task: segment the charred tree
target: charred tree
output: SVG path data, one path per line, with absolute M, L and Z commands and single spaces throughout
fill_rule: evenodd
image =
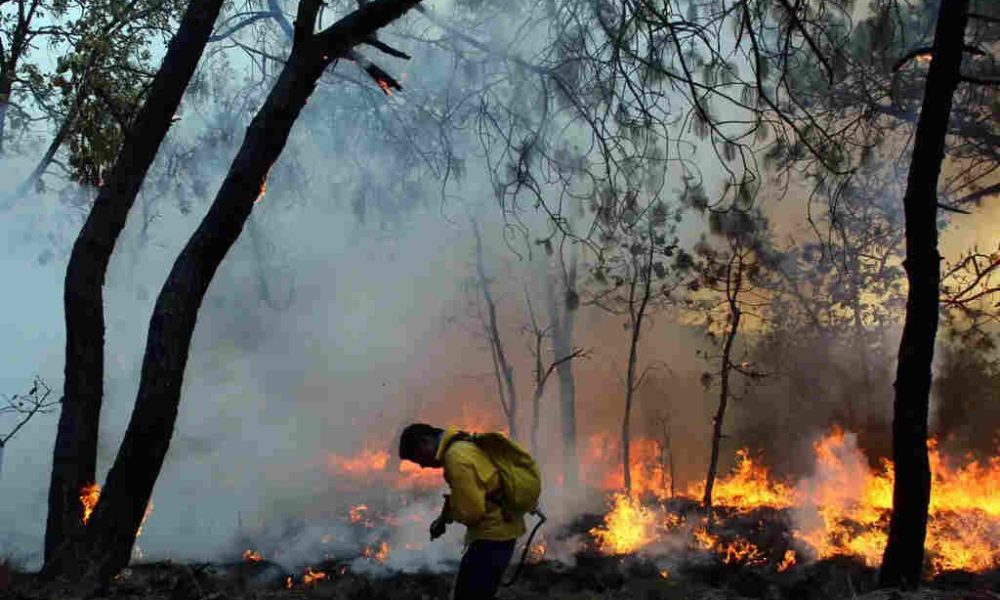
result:
M 932 378 L 932 364 L 939 317 L 940 257 L 938 250 L 938 206 L 937 191 L 954 94 L 960 80 L 964 38 L 968 17 L 968 0 L 941 0 L 932 52 L 903 201 L 905 220 L 906 255 L 904 264 L 908 285 L 905 321 L 899 348 L 895 384 L 892 452 L 895 469 L 893 505 L 887 542 L 878 581 L 884 587 L 916 588 L 921 581 L 931 486 L 931 477 L 927 447 L 929 397 Z
M 490 345 L 495 374 L 497 379 L 502 409 L 507 420 L 509 436 L 513 439 L 517 439 L 517 397 L 514 385 L 513 369 L 508 360 L 501 340 L 498 322 L 496 304 L 491 292 L 490 281 L 486 274 L 484 263 L 481 233 L 475 219 L 470 219 L 475 239 L 476 267 L 478 286 L 482 294 L 487 313 L 483 322 L 485 333 Z
M 44 549 L 46 574 L 60 572 L 60 565 L 53 560 L 57 547 L 79 538 L 83 529 L 81 490 L 95 481 L 98 432 L 104 381 L 104 341 L 103 286 L 110 257 L 147 172 L 168 130 L 189 81 L 200 59 L 222 4 L 222 0 L 192 0 L 170 45 L 145 101 L 134 120 L 105 186 L 101 188 L 86 221 L 73 246 L 64 282 L 64 307 L 66 324 L 65 377 L 61 411 L 53 454 Z
M 719 368 L 720 386 L 719 403 L 713 419 L 713 428 L 710 459 L 705 485 L 703 500 L 703 508 L 710 517 L 712 506 L 712 494 L 717 473 L 721 441 L 723 437 L 723 422 L 731 393 L 730 388 L 731 384 L 730 377 L 733 370 L 732 353 L 733 344 L 738 334 L 742 316 L 739 297 L 743 285 L 744 261 L 741 249 L 735 246 L 725 269 L 725 291 L 727 311 L 727 327 L 724 337 L 722 354 Z
M 250 124 L 242 144 L 206 216 L 178 256 L 157 299 L 150 322 L 136 403 L 129 424 L 99 501 L 86 527 L 83 555 L 62 556 L 63 571 L 95 582 L 105 582 L 128 563 L 137 531 L 169 446 L 178 410 L 184 371 L 200 306 L 217 269 L 240 234 L 256 200 L 261 196 L 268 173 L 283 149 L 291 129 L 326 68 L 418 4 L 419 0 L 378 0 L 367 3 L 319 33 L 313 33 L 321 3 L 317 0 L 303 0 L 298 6 L 292 50 L 266 100 Z

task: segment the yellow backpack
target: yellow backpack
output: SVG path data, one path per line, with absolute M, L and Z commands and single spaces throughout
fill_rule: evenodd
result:
M 541 472 L 536 462 L 530 454 L 516 442 L 499 432 L 473 434 L 459 432 L 449 440 L 449 445 L 456 441 L 469 441 L 477 445 L 492 461 L 498 470 L 501 482 L 501 497 L 496 499 L 508 519 L 534 512 L 537 507 L 541 491 Z

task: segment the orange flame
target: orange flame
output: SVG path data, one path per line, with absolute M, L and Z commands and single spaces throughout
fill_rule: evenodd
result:
M 787 550 L 784 554 L 783 558 L 777 569 L 779 573 L 785 571 L 796 563 L 796 554 L 794 550 Z
M 83 487 L 80 494 L 80 500 L 83 507 L 83 512 L 82 523 L 86 525 L 99 499 L 101 489 L 100 485 L 96 483 L 92 483 Z
M 254 202 L 257 203 L 261 201 L 264 197 L 266 193 L 267 187 L 267 176 L 265 176 L 261 183 L 258 195 Z
M 261 553 L 254 550 L 248 549 L 243 552 L 242 556 L 245 561 L 250 562 L 259 562 L 263 560 Z
M 746 449 L 738 451 L 736 465 L 731 473 L 717 479 L 714 496 L 715 506 L 743 512 L 762 507 L 792 510 L 796 518 L 795 538 L 809 546 L 818 558 L 852 554 L 871 566 L 880 564 L 891 510 L 894 473 L 892 462 L 884 459 L 878 469 L 871 469 L 851 436 L 837 429 L 815 444 L 816 474 L 792 486 L 774 479 L 766 468 L 753 460 Z M 929 446 L 932 486 L 926 547 L 932 573 L 953 569 L 981 572 L 1000 566 L 1000 455 L 984 463 L 968 457 L 964 464 L 952 465 L 943 459 L 933 439 Z M 589 531 L 601 551 L 608 554 L 630 554 L 663 540 L 664 536 L 680 529 L 685 519 L 658 506 L 645 506 L 637 498 L 648 492 L 663 500 L 664 484 L 649 485 L 649 481 L 670 481 L 650 466 L 649 440 L 637 442 L 633 463 L 633 497 L 613 493 L 603 525 Z M 692 546 L 717 553 L 724 562 L 739 564 L 762 564 L 768 561 L 763 551 L 744 538 L 724 542 L 700 526 L 689 530 Z M 775 567 L 781 573 L 799 562 L 795 550 L 787 550 Z M 600 482 L 606 488 L 621 489 L 621 474 L 604 475 Z M 683 495 L 697 502 L 702 497 L 703 483 L 697 483 L 685 489 Z
M 145 510 L 139 526 L 136 532 L 136 538 L 142 535 L 143 528 L 150 516 L 154 508 L 154 503 L 150 500 Z
M 311 585 L 317 581 L 325 579 L 328 577 L 327 573 L 320 571 L 313 571 L 311 567 L 307 567 L 302 579 L 302 583 L 305 585 Z
M 613 496 L 611 511 L 604 516 L 604 527 L 596 527 L 590 530 L 591 535 L 595 538 L 600 549 L 605 553 L 616 555 L 633 553 L 655 541 L 656 537 L 657 516 L 654 511 L 646 507 L 634 497 L 619 493 Z
M 392 94 L 392 89 L 390 85 L 386 80 L 382 79 L 377 79 L 377 84 L 386 95 L 391 96 Z
M 368 559 L 374 560 L 382 565 L 388 557 L 390 550 L 389 544 L 385 541 L 381 541 L 375 549 L 366 546 L 363 552 L 363 556 Z
M 869 471 L 851 436 L 836 430 L 815 444 L 819 470 L 823 475 L 819 484 L 803 487 L 798 503 L 819 515 L 819 521 L 812 527 L 798 533 L 798 537 L 813 547 L 820 558 L 837 555 L 856 555 L 873 567 L 880 563 L 887 536 L 886 529 L 891 508 L 894 473 L 892 462 L 884 460 L 879 471 Z M 926 548 L 933 573 L 953 569 L 981 572 L 1000 566 L 1000 457 L 993 457 L 987 465 L 971 459 L 964 465 L 952 468 L 942 459 L 935 440 L 928 444 L 932 481 Z

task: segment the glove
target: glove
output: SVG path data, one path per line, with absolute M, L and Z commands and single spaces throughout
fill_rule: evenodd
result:
M 444 535 L 446 528 L 446 522 L 443 516 L 440 516 L 430 523 L 429 534 L 432 541 Z

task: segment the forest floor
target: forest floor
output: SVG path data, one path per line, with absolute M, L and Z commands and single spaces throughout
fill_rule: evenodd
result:
M 711 564 L 667 574 L 643 559 L 593 556 L 579 557 L 575 567 L 553 562 L 526 565 L 518 583 L 501 591 L 500 600 L 559 599 L 738 600 L 746 598 L 780 600 L 1000 600 L 1000 570 L 985 574 L 947 573 L 927 582 L 920 592 L 904 594 L 875 590 L 875 571 L 851 559 L 839 558 L 799 566 L 784 573 L 744 566 Z M 313 600 L 424 600 L 449 598 L 453 574 L 397 574 L 381 577 L 355 573 L 332 564 L 322 566 L 330 575 L 307 584 L 296 578 L 288 589 L 286 576 L 275 564 L 264 562 L 239 565 L 188 564 L 165 562 L 134 564 L 105 591 L 85 593 L 70 586 L 45 584 L 33 573 L 11 573 L 5 589 L 0 589 L 0 598 L 14 600 L 100 600 Z

